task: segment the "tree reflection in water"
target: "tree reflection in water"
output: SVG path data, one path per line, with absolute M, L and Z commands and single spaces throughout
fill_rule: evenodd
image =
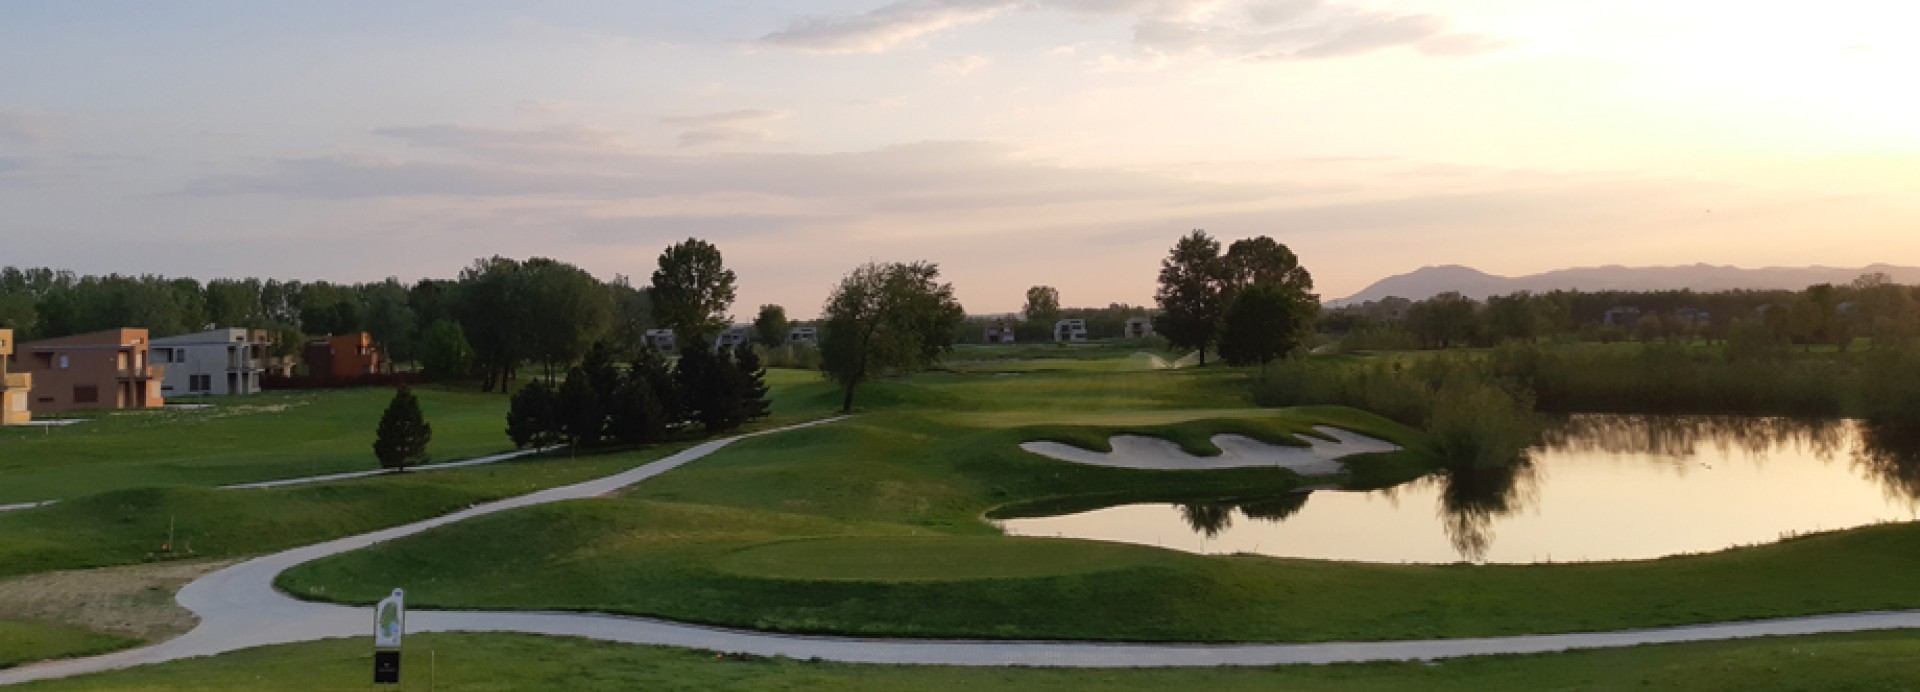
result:
M 1441 484 L 1438 511 L 1449 542 L 1462 559 L 1474 562 L 1483 562 L 1495 538 L 1493 527 L 1495 520 L 1522 510 L 1537 499 L 1538 474 L 1531 461 L 1523 457 L 1505 465 L 1489 467 L 1465 466 L 1443 470 L 1434 480 Z
M 1214 538 L 1232 526 L 1235 509 L 1247 518 L 1277 523 L 1300 511 L 1309 497 L 1308 492 L 1289 492 L 1275 496 L 1215 502 L 1182 503 L 1175 505 L 1182 517 L 1192 529 L 1210 539 Z
M 1755 459 L 1765 459 L 1771 452 L 1783 448 L 1805 449 L 1821 460 L 1831 459 L 1854 442 L 1854 422 L 1841 420 L 1771 417 L 1641 415 L 1590 414 L 1569 416 L 1543 431 L 1542 448 L 1553 451 L 1686 457 L 1696 455 L 1705 443 L 1724 455 L 1737 450 Z
M 1920 431 L 1909 430 L 1865 424 L 1859 424 L 1860 443 L 1855 450 L 1853 465 L 1881 484 L 1887 498 L 1895 500 L 1904 500 L 1912 507 L 1920 508 Z
M 1709 416 L 1631 415 L 1574 415 L 1548 428 L 1535 452 L 1626 455 L 1690 459 L 1704 452 L 1763 461 L 1782 450 L 1799 450 L 1823 462 L 1850 458 L 1854 471 L 1880 485 L 1889 499 L 1903 501 L 1920 511 L 1920 432 L 1877 427 L 1853 420 Z M 1449 468 L 1411 483 L 1375 492 L 1396 503 L 1401 490 L 1437 490 L 1436 514 L 1453 549 L 1463 561 L 1484 562 L 1494 546 L 1498 521 L 1537 505 L 1544 474 L 1532 461 L 1525 457 L 1505 466 Z M 1278 523 L 1301 511 L 1310 495 L 1304 491 L 1260 497 L 1241 497 L 1175 504 L 1188 527 L 1212 540 L 1233 527 L 1237 513 L 1245 518 Z M 1672 464 L 1675 473 L 1687 473 L 1696 463 Z

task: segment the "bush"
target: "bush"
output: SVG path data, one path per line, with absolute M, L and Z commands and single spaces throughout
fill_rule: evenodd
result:
M 1430 358 L 1407 367 L 1377 363 L 1357 366 L 1308 361 L 1283 361 L 1255 380 L 1254 400 L 1263 405 L 1278 406 L 1329 404 L 1359 408 L 1429 433 L 1437 451 L 1449 468 L 1490 468 L 1520 461 L 1539 433 L 1532 396 L 1522 388 L 1491 373 L 1486 365 L 1459 358 Z

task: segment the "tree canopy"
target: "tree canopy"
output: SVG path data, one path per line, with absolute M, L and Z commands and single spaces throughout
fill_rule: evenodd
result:
M 952 285 L 938 282 L 939 270 L 934 263 L 869 263 L 852 270 L 831 292 L 825 306 L 825 336 L 821 344 L 822 370 L 843 388 L 843 411 L 851 412 L 856 388 L 873 377 L 922 370 L 952 348 L 956 331 L 964 319 L 964 311 L 953 296 Z
M 657 270 L 653 273 L 650 293 L 655 322 L 673 330 L 681 343 L 708 343 L 729 325 L 729 309 L 735 299 L 735 273 L 724 266 L 719 248 L 705 241 L 691 238 L 665 249 L 659 257 Z
M 1223 309 L 1222 287 L 1224 273 L 1220 255 L 1220 243 L 1201 230 L 1197 229 L 1180 239 L 1161 264 L 1156 300 L 1162 310 L 1155 320 L 1154 331 L 1165 336 L 1171 345 L 1199 350 L 1201 366 L 1205 364 L 1206 353 L 1216 342 Z
M 1027 289 L 1025 303 L 1022 311 L 1027 320 L 1050 325 L 1060 318 L 1061 310 L 1060 295 L 1058 290 L 1052 286 L 1037 285 Z

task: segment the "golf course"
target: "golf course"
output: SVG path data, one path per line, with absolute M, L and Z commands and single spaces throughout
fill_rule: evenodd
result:
M 888 638 L 1198 643 L 1390 641 L 1605 631 L 1920 607 L 1904 576 L 1920 568 L 1920 532 L 1905 524 L 1874 526 L 1713 553 L 1642 561 L 1523 565 L 1389 564 L 1194 554 L 1151 546 L 1001 534 L 997 519 L 1137 503 L 1227 502 L 1281 504 L 1312 487 L 1384 488 L 1435 472 L 1441 465 L 1427 434 L 1359 410 L 1333 406 L 1262 408 L 1251 403 L 1247 369 L 1169 367 L 1122 345 L 1038 350 L 1032 358 L 974 358 L 962 347 L 956 367 L 869 384 L 850 418 L 745 439 L 613 494 L 495 512 L 292 567 L 276 583 L 294 598 L 366 606 L 402 586 L 413 609 L 605 613 L 774 633 Z M 156 524 L 139 519 L 167 513 L 178 536 L 195 536 L 194 553 L 166 560 L 209 565 L 424 519 L 481 503 L 633 469 L 694 444 L 691 438 L 642 448 L 544 454 L 487 465 L 256 490 L 219 489 L 212 482 L 261 479 L 266 469 L 212 476 L 206 485 L 87 489 L 83 473 L 56 483 L 72 500 L 0 515 L 0 546 L 14 580 L 53 570 L 151 564 Z M 1276 683 L 1483 687 L 1502 679 L 1593 680 L 1626 659 L 1648 672 L 1690 655 L 1709 655 L 1756 676 L 1767 652 L 1804 647 L 1845 656 L 1920 654 L 1920 641 L 1898 633 L 1862 633 L 1448 661 L 1437 668 L 1371 663 L 1305 669 L 1116 671 L 1103 679 L 1120 688 L 1205 680 L 1231 689 Z M 428 634 L 417 639 L 492 661 L 505 654 L 591 658 L 621 672 L 592 684 L 613 688 L 651 681 L 719 688 L 831 681 L 848 686 L 955 688 L 999 679 L 1037 688 L 1071 683 L 1057 672 L 834 664 L 724 656 L 717 662 L 664 649 L 504 634 Z M 1126 436 L 1161 439 L 1202 460 L 1222 453 L 1213 438 L 1227 434 L 1296 449 L 1326 437 L 1322 425 L 1399 448 L 1343 457 L 1341 475 L 1305 476 L 1283 468 L 1146 470 L 1071 463 L 1024 451 L 1020 445 L 1043 440 L 1101 453 Z M 223 685 L 239 672 L 310 656 L 337 661 L 366 651 L 320 641 L 245 651 L 42 684 L 165 689 Z M 137 645 L 140 637 L 42 620 L 10 620 L 0 662 L 81 656 Z M 754 430 L 832 416 L 840 392 L 810 372 L 771 371 L 773 415 Z M 566 670 L 468 668 L 472 680 L 559 681 Z M 95 434 L 129 447 L 150 428 L 106 417 Z M 240 436 L 270 423 L 238 414 L 201 423 Z M 478 453 L 499 450 L 477 432 L 449 446 Z M 1648 680 L 1682 687 L 1693 677 L 1676 665 Z M 1870 682 L 1837 665 L 1821 668 L 1840 682 Z M 449 657 L 441 685 L 461 685 Z M 479 396 L 446 394 L 442 396 L 479 408 Z

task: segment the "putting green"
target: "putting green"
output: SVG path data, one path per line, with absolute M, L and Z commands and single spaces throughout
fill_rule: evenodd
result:
M 921 582 L 1035 578 L 1079 574 L 1138 567 L 1140 547 L 1045 538 L 1020 539 L 980 536 L 901 536 L 897 537 L 837 537 L 796 540 L 751 547 L 723 557 L 714 565 L 722 571 L 748 577 L 809 581 Z

